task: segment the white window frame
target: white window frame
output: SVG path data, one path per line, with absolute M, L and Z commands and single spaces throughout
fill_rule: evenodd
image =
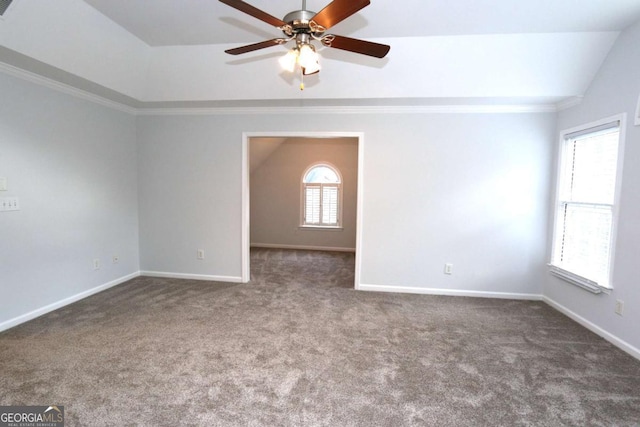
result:
M 596 294 L 610 291 L 613 287 L 613 278 L 616 242 L 618 223 L 619 205 L 623 171 L 624 151 L 626 135 L 626 112 L 617 115 L 566 130 L 560 132 L 559 145 L 559 152 L 556 176 L 556 194 L 553 212 L 554 216 L 552 235 L 552 242 L 551 259 L 549 265 L 550 273 L 566 281 Z M 618 153 L 616 169 L 616 175 L 613 204 L 611 206 L 612 212 L 611 235 L 608 265 L 608 278 L 607 283 L 598 283 L 588 278 L 582 277 L 573 272 L 564 269 L 560 266 L 554 264 L 559 249 L 557 234 L 560 228 L 558 211 L 564 206 L 564 202 L 561 198 L 562 192 L 562 182 L 564 159 L 568 152 L 568 147 L 573 135 L 590 133 L 594 130 L 605 127 L 615 122 L 619 122 L 619 132 Z
M 302 175 L 301 181 L 300 202 L 300 229 L 343 230 L 342 223 L 343 201 L 343 179 L 339 169 L 331 163 L 325 162 L 324 161 L 311 164 L 310 166 L 306 168 Z M 338 191 L 337 224 L 321 224 L 306 223 L 306 187 L 320 187 L 320 195 L 322 196 L 324 187 L 336 187 Z M 305 178 L 310 171 L 315 168 L 323 166 L 327 167 L 334 171 L 338 177 L 340 183 L 305 183 Z M 322 202 L 321 204 L 321 216 L 322 214 Z

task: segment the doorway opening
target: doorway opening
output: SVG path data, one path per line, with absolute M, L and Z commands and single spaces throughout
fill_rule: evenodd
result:
M 246 283 L 251 280 L 250 265 L 251 246 L 297 249 L 355 251 L 354 289 L 358 289 L 360 281 L 362 241 L 361 229 L 363 206 L 362 202 L 364 134 L 357 132 L 243 132 L 242 220 L 242 281 Z M 321 226 L 315 227 L 305 223 L 303 177 L 312 165 L 324 163 L 335 167 L 344 178 L 341 208 L 341 223 L 326 227 Z M 252 213 L 252 201 L 261 211 Z M 260 185 L 252 185 L 252 176 L 256 182 Z

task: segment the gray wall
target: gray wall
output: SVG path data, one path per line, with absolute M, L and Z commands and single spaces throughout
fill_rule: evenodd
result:
M 361 283 L 376 286 L 381 290 L 418 290 L 431 288 L 461 291 L 540 295 L 546 275 L 547 220 L 550 203 L 550 181 L 552 165 L 552 148 L 556 129 L 555 114 L 311 114 L 230 114 L 203 116 L 142 116 L 138 117 L 141 269 L 239 278 L 241 274 L 242 156 L 242 132 L 254 134 L 285 132 L 364 132 L 362 246 L 359 250 L 362 260 Z M 454 274 L 446 277 L 442 271 L 446 262 L 454 263 Z M 196 248 L 204 248 L 208 256 L 202 262 L 195 259 Z
M 251 206 L 251 244 L 343 249 L 355 249 L 356 241 L 357 176 L 358 158 L 358 141 L 354 138 L 324 138 L 320 139 L 308 138 L 288 138 L 251 174 L 250 184 Z M 338 231 L 334 230 L 300 229 L 301 193 L 301 183 L 302 175 L 310 165 L 320 162 L 327 162 L 335 166 L 340 171 L 343 180 L 342 229 Z M 260 140 L 252 140 L 251 145 L 260 144 Z
M 241 276 L 241 222 L 242 202 L 241 198 L 242 162 L 241 130 L 246 124 L 246 118 L 221 116 L 162 116 L 138 118 L 140 247 L 140 266 L 142 271 L 207 276 L 212 276 L 221 280 L 234 280 Z M 198 248 L 204 250 L 205 259 L 199 261 L 196 257 Z
M 86 292 L 141 270 L 234 279 L 241 277 L 242 155 L 242 133 L 359 132 L 363 133 L 363 206 L 360 284 L 378 289 L 416 292 L 438 290 L 489 295 L 497 292 L 509 296 L 541 294 L 541 283 L 546 280 L 547 214 L 549 209 L 552 150 L 556 126 L 554 113 L 490 114 L 285 114 L 237 114 L 157 116 L 130 116 L 4 75 L 0 77 L 3 96 L 1 123 L 0 175 L 9 177 L 10 191 L 1 196 L 20 196 L 22 211 L 0 214 L 3 240 L 0 244 L 2 306 L 1 323 Z M 454 263 L 454 275 L 442 274 L 445 262 Z M 93 271 L 92 259 L 102 259 L 103 269 Z M 205 260 L 196 260 L 196 249 L 205 250 Z M 111 255 L 120 255 L 120 264 L 110 264 Z
M 242 114 L 154 116 L 131 116 L 0 73 L 0 175 L 9 178 L 9 191 L 0 193 L 0 197 L 20 197 L 21 211 L 0 214 L 0 328 L 18 319 L 143 270 L 207 275 L 233 279 L 241 277 L 242 132 L 363 132 L 363 207 L 360 285 L 378 290 L 439 291 L 512 296 L 544 293 L 546 300 L 618 343 L 638 353 L 640 337 L 635 326 L 640 324 L 639 250 L 640 228 L 640 128 L 632 124 L 640 88 L 640 22 L 621 35 L 580 106 L 559 113 L 485 114 L 368 113 L 348 114 Z M 629 112 L 612 294 L 595 296 L 548 275 L 547 267 L 558 131 L 620 113 Z M 617 299 L 625 301 L 624 317 L 613 314 Z M 443 263 L 454 263 L 453 276 L 443 275 Z M 94 272 L 92 259 L 101 258 L 104 267 Z M 205 249 L 206 260 L 196 260 L 196 249 Z M 119 264 L 110 264 L 111 255 L 120 255 Z
M 622 33 L 580 105 L 559 113 L 558 130 L 567 129 L 624 112 L 628 113 L 618 228 L 615 252 L 613 283 L 614 290 L 609 294 L 593 295 L 551 276 L 547 277 L 544 293 L 548 298 L 585 322 L 589 322 L 604 335 L 611 334 L 634 347 L 636 354 L 640 354 L 640 334 L 638 330 L 640 323 L 640 265 L 639 261 L 640 246 L 640 127 L 634 125 L 634 117 L 640 91 L 640 24 L 639 22 Z M 614 313 L 616 299 L 625 302 L 625 312 L 623 318 Z
M 135 118 L 131 116 L 0 73 L 0 176 L 8 178 L 9 191 L 0 192 L 0 197 L 19 197 L 21 211 L 0 213 L 0 329 L 10 326 L 12 320 L 90 290 L 138 271 L 138 233 Z M 93 258 L 102 260 L 101 270 L 93 271 Z M 111 262 L 113 254 L 121 257 L 118 265 Z

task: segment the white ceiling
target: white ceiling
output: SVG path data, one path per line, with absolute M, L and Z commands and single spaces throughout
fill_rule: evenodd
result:
M 390 54 L 382 60 L 329 48 L 320 48 L 322 72 L 305 80 L 305 92 L 298 91 L 299 77 L 281 71 L 276 60 L 286 52 L 287 46 L 279 46 L 236 57 L 223 53 L 227 49 L 280 36 L 279 31 L 216 0 L 15 0 L 0 21 L 0 71 L 20 74 L 19 68 L 129 106 L 155 108 L 177 107 L 290 105 L 293 101 L 325 106 L 358 105 L 364 106 L 500 103 L 551 104 L 583 95 L 623 29 L 640 20 L 640 0 L 402 0 L 373 0 L 369 6 L 332 28 L 329 32 L 391 45 Z M 248 0 L 251 4 L 279 18 L 301 6 L 300 0 Z M 307 0 L 307 9 L 319 11 L 329 0 Z
M 640 18 L 640 0 L 455 0 L 451 1 L 433 0 L 372 0 L 371 4 L 356 14 L 331 29 L 331 33 L 361 38 L 417 37 L 460 35 L 611 31 L 620 31 Z M 102 13 L 150 46 L 167 46 L 204 44 L 249 43 L 280 36 L 279 31 L 256 19 L 215 0 L 84 0 Z M 283 18 L 289 11 L 301 9 L 301 0 L 246 0 L 252 5 L 278 18 Z M 317 12 L 328 4 L 330 0 L 307 0 L 307 9 Z

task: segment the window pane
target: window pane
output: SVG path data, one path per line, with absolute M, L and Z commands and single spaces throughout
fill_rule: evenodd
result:
M 323 186 L 322 203 L 322 220 L 323 224 L 330 225 L 338 225 L 338 188 L 330 186 Z
M 612 221 L 612 209 L 607 207 L 591 207 L 579 205 L 566 204 L 562 221 L 562 237 L 559 243 L 561 248 L 554 263 L 564 269 L 604 285 L 608 284 L 609 254 L 610 248 Z
M 569 201 L 588 203 L 613 204 L 614 200 L 618 151 L 619 131 L 610 132 L 597 134 L 593 136 L 587 136 L 569 141 L 565 161 L 565 193 L 562 199 Z
M 336 172 L 332 169 L 326 166 L 318 166 L 313 168 L 305 175 L 304 182 L 307 183 L 339 183 L 340 181 L 338 176 Z

